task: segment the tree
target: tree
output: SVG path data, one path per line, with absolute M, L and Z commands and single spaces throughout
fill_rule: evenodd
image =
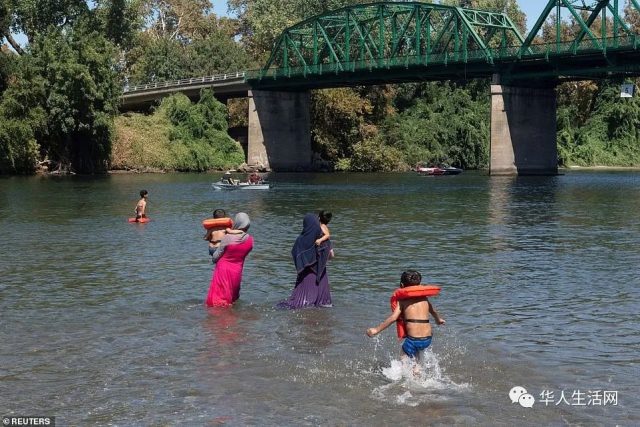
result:
M 156 39 L 163 39 L 187 41 L 202 37 L 201 30 L 206 26 L 205 22 L 212 8 L 212 6 L 209 0 L 144 0 L 143 5 L 143 15 L 145 18 L 145 26 L 149 34 Z
M 207 38 L 194 41 L 187 49 L 190 64 L 189 68 L 191 76 L 203 76 L 245 70 L 251 66 L 252 60 L 231 37 L 216 28 Z
M 11 23 L 11 29 L 15 32 L 22 32 L 27 36 L 29 43 L 33 42 L 37 36 L 46 33 L 50 27 L 65 28 L 71 28 L 79 20 L 87 16 L 89 9 L 87 2 L 84 0 L 3 0 L 9 2 L 12 22 Z
M 94 12 L 98 21 L 101 25 L 104 36 L 115 45 L 124 50 L 132 49 L 136 33 L 142 25 L 142 0 L 95 0 L 96 7 Z
M 180 42 L 176 40 L 168 38 L 161 38 L 157 39 L 152 37 L 147 32 L 139 36 L 137 46 L 128 53 L 129 70 L 129 84 L 140 84 L 170 80 L 174 80 L 190 76 L 189 61 L 188 54 L 184 45 Z
M 111 143 L 112 119 L 115 113 L 120 87 L 114 69 L 114 47 L 102 34 L 92 30 L 93 22 L 88 15 L 85 21 L 78 20 L 73 28 L 63 30 L 51 27 L 47 32 L 35 36 L 29 47 L 29 54 L 22 57 L 13 82 L 4 94 L 0 108 L 7 123 L 5 128 L 22 138 L 24 147 L 32 147 L 31 140 L 37 142 L 40 152 L 58 164 L 59 169 L 88 173 L 105 170 L 108 166 Z M 18 128 L 12 125 L 12 120 L 22 121 L 22 125 Z M 2 161 L 14 164 L 20 163 L 7 157 Z M 6 153 L 19 151 L 5 148 Z

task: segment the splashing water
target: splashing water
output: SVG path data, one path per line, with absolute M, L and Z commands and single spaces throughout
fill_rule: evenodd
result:
M 451 394 L 469 389 L 470 385 L 466 383 L 455 383 L 443 371 L 435 354 L 431 351 L 424 351 L 421 362 L 415 363 L 406 357 L 399 360 L 392 359 L 389 367 L 382 368 L 381 374 L 392 383 L 376 387 L 372 392 L 372 397 L 378 400 L 392 401 L 399 405 L 415 407 L 424 402 L 445 401 L 449 399 Z

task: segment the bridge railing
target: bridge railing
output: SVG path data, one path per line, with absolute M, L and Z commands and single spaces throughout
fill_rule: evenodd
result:
M 123 94 L 129 94 L 127 93 L 149 91 L 161 88 L 184 86 L 188 86 L 196 84 L 207 83 L 241 78 L 245 79 L 246 71 L 239 71 L 234 73 L 227 73 L 208 76 L 190 78 L 170 81 L 164 81 L 132 86 L 125 86 L 123 90 Z

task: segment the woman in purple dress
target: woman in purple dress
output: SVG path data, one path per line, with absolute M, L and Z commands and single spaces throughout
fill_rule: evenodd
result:
M 293 292 L 289 299 L 277 304 L 281 308 L 296 309 L 310 307 L 331 307 L 332 303 L 326 266 L 330 256 L 331 244 L 329 240 L 323 242 L 318 246 L 315 241 L 323 236 L 318 215 L 314 214 L 306 214 L 303 221 L 303 230 L 296 240 L 292 250 L 292 255 L 297 274 L 297 278 Z

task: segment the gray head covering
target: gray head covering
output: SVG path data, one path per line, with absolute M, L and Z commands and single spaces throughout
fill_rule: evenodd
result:
M 249 216 L 245 213 L 244 212 L 240 212 L 235 215 L 235 216 L 233 224 L 233 229 L 246 231 L 249 229 L 250 225 L 250 220 Z

